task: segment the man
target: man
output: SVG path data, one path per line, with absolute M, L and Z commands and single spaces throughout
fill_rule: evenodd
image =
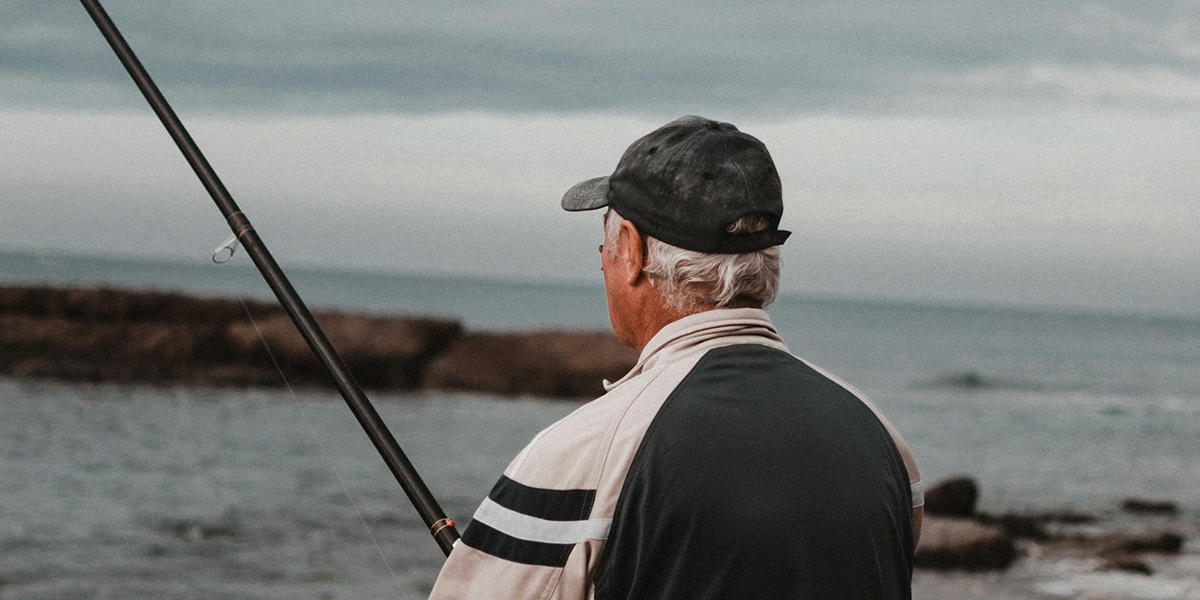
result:
M 431 597 L 473 599 L 641 599 L 910 598 L 912 559 L 922 513 L 918 471 L 905 442 L 864 395 L 826 372 L 789 354 L 763 309 L 773 301 L 779 285 L 779 247 L 790 233 L 777 229 L 782 212 L 781 182 L 764 144 L 729 124 L 685 116 L 632 143 L 611 176 L 584 181 L 567 192 L 561 206 L 571 211 L 607 208 L 601 262 L 611 323 L 619 340 L 642 351 L 637 365 L 601 396 L 540 433 L 512 462 L 477 512 L 444 567 Z

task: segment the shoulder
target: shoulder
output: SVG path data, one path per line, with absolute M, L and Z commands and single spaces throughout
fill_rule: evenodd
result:
M 506 476 L 529 486 L 558 489 L 595 488 L 613 462 L 612 455 L 633 454 L 645 430 L 665 400 L 700 358 L 700 354 L 646 371 L 623 382 L 602 396 L 585 404 L 570 414 L 537 434 L 513 460 L 505 471 Z
M 860 390 L 830 372 L 803 359 L 798 359 L 816 372 L 826 377 L 856 396 L 863 404 L 869 408 L 886 429 L 896 446 L 903 460 L 908 473 L 910 483 L 913 487 L 914 506 L 920 506 L 923 502 L 923 495 L 921 491 L 921 478 L 916 461 L 907 443 L 899 432 L 873 400 Z

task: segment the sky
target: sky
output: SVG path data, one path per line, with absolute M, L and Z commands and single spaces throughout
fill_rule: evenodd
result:
M 785 200 L 784 290 L 800 295 L 1200 315 L 1200 2 L 1139 0 L 967 2 L 892 0 L 674 2 L 561 0 L 466 1 L 290 0 L 178 2 L 110 0 L 103 4 L 280 264 L 599 284 L 600 215 L 559 211 L 561 194 L 577 181 L 610 173 L 628 143 L 680 115 L 697 114 L 733 123 L 767 143 L 782 176 Z M 227 225 L 79 3 L 55 0 L 5 0 L 0 15 L 0 251 L 90 254 L 205 261 L 228 234 Z

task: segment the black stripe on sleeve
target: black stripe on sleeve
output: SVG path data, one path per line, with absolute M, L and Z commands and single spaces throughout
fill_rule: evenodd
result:
M 471 522 L 462 536 L 462 542 L 471 547 L 502 559 L 518 563 L 561 568 L 565 565 L 574 544 L 556 544 L 524 540 L 505 534 L 477 520 Z
M 529 487 L 502 475 L 489 494 L 489 498 L 500 505 L 520 513 L 537 518 L 556 521 L 576 521 L 588 518 L 595 500 L 595 490 L 578 489 L 574 490 L 557 490 Z
M 595 498 L 595 490 L 556 490 L 530 487 L 502 475 L 489 494 L 489 499 L 502 507 L 531 518 L 560 522 L 581 521 L 589 517 Z M 475 518 L 464 531 L 462 541 L 471 547 L 502 559 L 524 564 L 557 567 L 564 566 L 574 545 L 523 539 L 503 530 L 505 525 L 498 523 L 487 523 Z

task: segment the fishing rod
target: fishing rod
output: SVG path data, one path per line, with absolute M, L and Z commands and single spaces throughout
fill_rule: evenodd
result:
M 448 556 L 459 535 L 452 521 L 447 517 L 402 450 L 301 299 L 269 252 L 246 216 L 239 208 L 213 169 L 112 21 L 97 0 L 80 0 L 84 6 L 228 222 L 236 241 L 246 248 L 254 263 L 303 337 L 333 380 L 338 390 L 420 515 L 443 552 Z

